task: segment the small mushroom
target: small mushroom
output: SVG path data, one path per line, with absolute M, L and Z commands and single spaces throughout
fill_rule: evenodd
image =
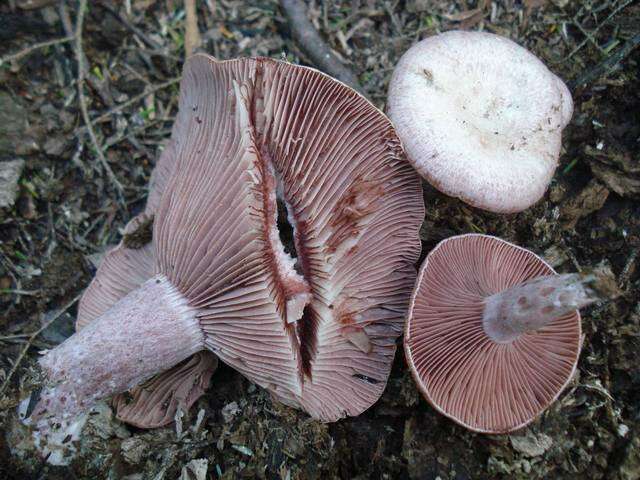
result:
M 424 39 L 412 47 L 402 56 L 393 73 L 388 92 L 388 113 L 408 154 L 409 159 L 420 174 L 439 190 L 479 208 L 502 213 L 517 212 L 528 208 L 543 196 L 556 168 L 561 147 L 561 132 L 571 119 L 573 107 L 570 93 L 564 83 L 530 52 L 504 37 L 488 33 L 460 31 L 451 31 Z
M 219 62 L 205 55 L 195 55 L 185 65 L 181 87 L 179 111 L 173 131 L 171 147 L 177 163 L 172 174 L 157 173 L 152 181 L 167 184 L 162 194 L 148 201 L 156 209 L 153 225 L 153 275 L 39 361 L 48 378 L 37 412 L 64 416 L 89 407 L 97 399 L 128 390 L 205 349 L 272 393 L 277 400 L 303 409 L 325 422 L 360 413 L 378 399 L 384 389 L 395 352 L 395 340 L 402 330 L 420 248 L 418 230 L 425 213 L 419 179 L 407 161 L 389 120 L 358 93 L 318 71 L 264 58 Z
M 556 399 L 569 381 L 575 371 L 581 344 L 580 314 L 576 310 L 596 300 L 595 292 L 586 285 L 591 279 L 574 274 L 556 275 L 553 269 L 538 256 L 529 251 L 497 238 L 484 235 L 468 234 L 445 239 L 428 255 L 420 271 L 411 302 L 404 343 L 407 361 L 418 387 L 428 401 L 441 413 L 471 430 L 488 433 L 502 433 L 519 429 L 532 421 Z

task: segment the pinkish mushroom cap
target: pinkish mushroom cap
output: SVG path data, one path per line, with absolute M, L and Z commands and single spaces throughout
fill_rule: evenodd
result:
M 173 367 L 155 376 L 127 392 L 115 396 L 113 401 L 118 419 L 141 428 L 154 428 L 166 425 L 174 421 L 177 410 L 187 411 L 205 392 L 218 363 L 216 356 L 207 351 L 202 351 L 195 354 Z
M 420 250 L 418 232 L 424 213 L 419 179 L 406 160 L 390 121 L 355 91 L 317 71 L 265 58 L 218 62 L 208 56 L 196 55 L 187 62 L 182 79 L 179 112 L 171 139 L 177 164 L 155 211 L 153 238 L 153 276 L 60 346 L 48 353 L 41 362 L 51 382 L 43 394 L 42 409 L 57 414 L 85 408 L 97 398 L 127 389 L 205 348 L 283 401 L 327 422 L 359 413 L 370 406 L 384 390 L 415 277 L 414 265 Z M 276 225 L 287 218 L 294 241 L 286 246 Z
M 440 243 L 427 257 L 419 273 L 412 299 L 405 334 L 405 351 L 408 365 L 421 392 L 438 411 L 471 430 L 488 433 L 502 433 L 519 429 L 532 421 L 556 399 L 569 381 L 575 371 L 581 344 L 580 315 L 576 309 L 594 301 L 593 292 L 575 275 L 556 275 L 552 268 L 533 253 L 497 238 L 484 235 L 469 234 L 450 238 Z
M 501 213 L 516 212 L 526 209 L 543 196 L 556 168 L 561 148 L 561 132 L 571 119 L 573 107 L 570 92 L 562 81 L 531 53 L 511 40 L 490 33 L 452 31 L 426 38 L 409 49 L 400 59 L 392 76 L 388 94 L 388 113 L 407 152 L 409 159 L 420 174 L 439 190 L 479 208 Z

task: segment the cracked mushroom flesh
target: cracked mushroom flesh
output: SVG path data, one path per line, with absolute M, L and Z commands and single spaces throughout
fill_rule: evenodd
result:
M 196 55 L 186 64 L 181 85 L 180 106 L 170 145 L 177 165 L 157 203 L 153 227 L 153 273 L 150 277 L 61 345 L 48 352 L 40 361 L 48 379 L 36 413 L 63 416 L 86 408 L 96 399 L 124 391 L 206 349 L 287 404 L 303 409 L 325 422 L 360 413 L 377 400 L 385 386 L 415 278 L 414 264 L 420 252 L 418 231 L 424 212 L 419 179 L 404 157 L 400 142 L 387 118 L 353 90 L 317 71 L 263 58 L 218 62 L 208 56 Z
M 438 411 L 471 430 L 488 433 L 504 433 L 523 427 L 532 421 L 558 397 L 574 373 L 581 345 L 580 315 L 576 310 L 596 300 L 595 292 L 586 285 L 592 280 L 575 274 L 556 275 L 552 268 L 533 253 L 497 238 L 484 235 L 469 234 L 450 238 L 440 243 L 427 257 L 420 271 L 411 302 L 405 334 L 405 351 L 408 365 L 421 392 Z
M 412 47 L 402 56 L 393 73 L 389 88 L 387 111 L 407 152 L 408 158 L 421 175 L 439 190 L 477 207 L 499 213 L 517 212 L 528 208 L 543 196 L 556 168 L 561 148 L 561 132 L 571 119 L 573 107 L 571 96 L 565 84 L 529 51 L 510 40 L 494 34 L 478 32 L 452 31 L 426 38 Z

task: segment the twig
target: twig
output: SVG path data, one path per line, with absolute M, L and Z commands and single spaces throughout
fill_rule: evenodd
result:
M 102 8 L 103 8 L 115 18 L 126 28 L 139 38 L 144 43 L 148 46 L 153 49 L 159 50 L 163 50 L 163 46 L 154 40 L 149 37 L 143 32 L 130 22 L 127 18 L 122 15 L 116 10 L 109 5 L 109 2 L 103 2 L 105 1 L 99 3 Z
M 575 16 L 572 23 L 580 30 L 580 31 L 585 37 L 586 41 L 591 42 L 595 47 L 598 50 L 602 53 L 604 53 L 604 49 L 600 46 L 592 34 L 587 31 L 578 20 Z
M 0 66 L 8 62 L 18 60 L 26 56 L 39 49 L 70 42 L 75 38 L 71 36 L 37 43 L 26 48 L 14 54 L 11 54 L 0 58 Z
M 618 281 L 620 288 L 624 289 L 627 285 L 634 270 L 635 263 L 638 256 L 639 251 L 637 248 L 632 251 L 627 260 L 619 277 L 619 281 Z
M 72 300 L 64 306 L 48 321 L 37 330 L 31 334 L 26 344 L 18 356 L 13 366 L 0 387 L 0 396 L 5 391 L 13 375 L 14 375 L 29 349 L 40 334 L 41 333 L 50 326 L 64 313 L 81 298 L 81 293 Z
M 91 141 L 97 156 L 108 176 L 116 188 L 118 194 L 122 200 L 124 190 L 122 185 L 118 180 L 108 163 L 99 144 L 88 113 L 87 104 L 83 89 L 86 72 L 86 66 L 84 62 L 84 56 L 82 44 L 82 34 L 84 21 L 84 17 L 87 6 L 87 0 L 80 0 L 75 34 L 76 56 L 76 60 L 78 64 L 78 100 L 84 122 Z
M 191 56 L 201 44 L 201 37 L 198 29 L 197 12 L 195 0 L 184 0 L 186 19 L 186 24 L 185 39 L 184 43 L 185 47 L 185 53 L 187 58 Z
M 640 32 L 626 41 L 625 44 L 609 57 L 600 62 L 592 68 L 585 72 L 576 79 L 568 83 L 568 85 L 571 90 L 581 87 L 593 82 L 614 69 L 616 65 L 629 55 L 640 43 Z
M 628 0 L 620 5 L 607 17 L 595 28 L 591 34 L 591 37 L 593 37 L 597 34 L 599 30 L 617 15 L 621 11 L 636 0 Z M 568 60 L 580 50 L 590 41 L 590 37 L 586 35 L 584 40 L 577 46 L 564 58 L 557 63 L 564 62 Z
M 180 82 L 181 77 L 177 77 L 152 87 L 124 102 L 115 106 L 103 114 L 102 114 L 90 122 L 94 124 L 104 121 L 114 114 L 117 113 L 127 107 L 158 91 Z
M 169 122 L 175 119 L 170 117 L 161 118 L 152 120 L 140 127 L 135 128 L 133 131 L 129 131 L 121 135 L 116 138 L 108 140 L 103 147 L 103 151 L 107 151 L 108 149 L 121 142 L 127 139 L 134 138 L 138 135 L 155 126 L 162 123 Z
M 26 333 L 24 334 L 18 334 L 12 335 L 0 336 L 0 341 L 14 340 L 19 339 L 25 338 L 30 336 L 31 334 Z
M 74 36 L 74 28 L 72 24 L 71 19 L 67 10 L 65 0 L 60 0 L 58 6 L 58 13 L 65 32 L 68 36 Z
M 281 0 L 280 4 L 289 21 L 294 38 L 303 50 L 317 67 L 346 84 L 364 94 L 364 92 L 357 78 L 353 72 L 341 63 L 321 37 L 308 18 L 305 6 L 303 2 L 299 0 Z
M 92 126 L 108 119 L 113 115 L 130 106 L 136 103 L 147 96 L 170 86 L 180 82 L 181 78 L 177 77 L 152 87 L 126 101 L 115 106 L 104 113 L 93 119 L 90 123 Z M 77 133 L 82 133 L 87 130 L 85 126 Z
M 12 289 L 0 289 L 0 294 L 11 294 L 25 296 L 36 296 L 41 292 L 37 290 L 30 291 L 32 290 Z

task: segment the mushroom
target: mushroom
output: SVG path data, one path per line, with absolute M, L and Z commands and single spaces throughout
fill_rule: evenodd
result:
M 561 132 L 571 119 L 573 107 L 571 96 L 565 84 L 531 53 L 510 40 L 490 33 L 459 31 L 451 31 L 424 39 L 412 47 L 402 56 L 393 73 L 388 92 L 388 113 L 407 152 L 408 158 L 421 175 L 443 193 L 456 197 L 473 206 L 494 212 L 505 213 L 522 211 L 538 201 L 544 194 L 556 168 L 561 147 Z
M 155 175 L 167 184 L 157 203 L 153 225 L 153 275 L 39 361 L 48 379 L 37 409 L 38 415 L 66 416 L 87 408 L 97 399 L 124 391 L 206 349 L 284 402 L 299 407 L 325 422 L 360 413 L 378 399 L 385 386 L 415 278 L 414 264 L 420 252 L 418 230 L 425 213 L 419 179 L 406 160 L 399 141 L 388 119 L 357 92 L 315 70 L 265 58 L 218 61 L 203 54 L 189 59 L 183 73 L 179 109 L 171 143 L 176 162 L 172 175 Z M 288 246 L 280 239 L 289 235 L 294 240 Z
M 466 234 L 445 239 L 429 253 L 420 271 L 411 301 L 404 342 L 407 362 L 419 389 L 430 404 L 441 413 L 471 430 L 488 433 L 502 433 L 516 430 L 530 423 L 556 399 L 570 380 L 575 370 L 581 345 L 580 315 L 576 310 L 596 300 L 595 292 L 586 285 L 593 279 L 573 274 L 557 275 L 545 261 L 531 252 L 503 240 L 486 235 Z

